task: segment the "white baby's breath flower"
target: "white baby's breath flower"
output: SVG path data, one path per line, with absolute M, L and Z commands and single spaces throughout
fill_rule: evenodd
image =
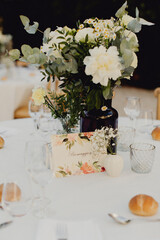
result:
M 88 35 L 88 42 L 94 42 L 95 40 L 95 36 L 93 31 L 95 30 L 92 28 L 82 28 L 84 29 L 80 29 L 77 33 L 76 32 L 75 39 L 78 43 L 79 41 L 84 42 L 87 35 Z
M 86 19 L 84 22 L 89 24 L 93 24 L 94 20 L 95 19 L 88 18 L 90 19 Z
M 105 86 L 109 85 L 108 84 L 109 79 L 117 80 L 117 78 L 121 76 L 122 64 L 121 66 L 119 54 L 117 48 L 118 47 L 113 46 L 109 47 L 108 51 L 104 46 L 99 46 L 101 47 L 96 47 L 92 49 L 89 50 L 90 56 L 85 57 L 84 59 L 84 63 L 86 66 L 85 71 L 86 75 L 91 75 L 93 76 L 92 81 L 96 84 L 100 83 L 101 85 Z
M 32 99 L 34 100 L 35 104 L 36 105 L 40 105 L 44 103 L 45 101 L 44 97 L 46 96 L 46 91 L 43 87 L 39 87 L 32 90 Z
M 79 30 L 80 29 L 84 28 L 84 24 L 80 24 L 79 26 Z

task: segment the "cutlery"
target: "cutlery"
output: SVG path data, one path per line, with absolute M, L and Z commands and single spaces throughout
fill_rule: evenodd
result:
M 131 221 L 138 220 L 142 220 L 150 222 L 156 222 L 160 221 L 160 218 L 158 219 L 159 218 L 155 219 L 150 219 L 142 218 L 144 219 L 136 218 L 130 219 L 119 215 L 115 213 L 109 213 L 108 215 L 114 220 L 118 223 L 121 224 L 125 225 L 131 222 Z
M 67 240 L 67 235 L 68 235 L 67 231 L 67 227 L 66 224 L 62 223 L 58 223 L 56 229 L 56 234 L 57 240 Z
M 0 224 L 0 228 L 2 228 L 9 225 L 9 224 L 13 222 L 13 221 L 10 220 L 10 221 L 5 222 Z

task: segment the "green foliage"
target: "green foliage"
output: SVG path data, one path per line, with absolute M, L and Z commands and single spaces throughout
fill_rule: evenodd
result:
M 34 24 L 32 25 L 30 25 L 30 21 L 29 18 L 23 15 L 20 15 L 20 19 L 21 19 L 23 26 L 24 24 L 24 29 L 30 34 L 35 34 L 39 26 L 39 23 L 38 22 L 34 22 Z
M 18 60 L 20 56 L 20 51 L 17 49 L 13 49 L 9 51 L 9 55 L 13 61 Z
M 118 18 L 122 18 L 123 15 L 127 13 L 126 8 L 128 7 L 127 2 L 127 0 L 116 13 L 115 16 Z

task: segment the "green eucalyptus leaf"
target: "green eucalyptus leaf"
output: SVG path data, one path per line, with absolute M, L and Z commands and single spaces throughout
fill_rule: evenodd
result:
M 29 18 L 23 15 L 20 15 L 20 18 L 23 25 L 26 26 L 28 24 L 29 24 L 30 21 Z
M 39 64 L 39 54 L 32 54 L 34 55 L 30 55 L 27 57 L 27 61 L 32 64 Z
M 36 47 L 34 48 L 33 49 L 33 54 L 37 53 L 38 55 L 40 53 L 40 49 Z
M 29 23 L 25 25 L 25 28 L 24 29 L 30 34 L 35 34 L 39 26 L 39 23 L 38 22 L 34 22 L 34 24 L 33 25 L 29 25 Z
M 110 81 L 107 86 L 108 87 L 104 87 L 103 92 L 103 97 L 106 99 L 108 99 L 110 95 L 111 88 L 110 85 Z
M 120 10 L 119 8 L 115 15 L 117 18 L 121 18 L 125 13 L 126 15 L 126 8 L 128 7 L 127 2 L 127 1 L 121 6 Z
M 129 67 L 124 69 L 122 76 L 125 77 L 131 76 L 134 71 L 134 67 L 130 66 Z
M 137 7 L 136 8 L 136 19 L 139 20 L 139 11 Z
M 40 53 L 39 56 L 39 64 L 42 65 L 47 62 L 47 57 L 44 53 Z
M 142 18 L 140 18 L 139 21 L 140 24 L 145 25 L 151 26 L 156 24 L 155 23 L 149 22 Z
M 9 51 L 9 56 L 10 56 L 12 60 L 18 60 L 20 56 L 20 51 L 17 49 L 13 49 Z
M 47 28 L 44 32 L 43 37 L 43 43 L 47 43 L 49 38 L 49 34 L 51 30 L 51 28 Z
M 77 62 L 74 57 L 68 54 L 66 54 L 65 57 L 66 61 L 64 63 L 66 67 L 66 70 L 69 72 L 73 73 L 77 73 L 79 71 L 77 70 L 78 68 Z
M 138 49 L 139 45 L 137 41 L 135 36 L 134 36 L 130 38 L 129 43 L 129 48 L 133 50 L 135 52 L 136 52 L 140 49 Z
M 125 49 L 123 54 L 122 57 L 124 61 L 125 68 L 129 67 L 132 63 L 134 58 L 133 53 L 131 50 L 127 49 Z
M 120 50 L 122 54 L 124 53 L 125 49 L 129 49 L 130 48 L 129 45 L 129 40 L 128 42 L 125 38 L 121 41 L 120 46 Z
M 121 80 L 119 79 L 114 83 L 118 86 L 122 85 L 121 84 Z
M 25 44 L 21 46 L 21 50 L 25 58 L 28 57 L 28 56 L 33 54 L 33 49 L 28 45 Z
M 135 33 L 137 33 L 141 31 L 142 26 L 139 21 L 136 20 L 138 19 L 135 19 L 130 22 L 129 23 L 127 26 L 128 29 Z

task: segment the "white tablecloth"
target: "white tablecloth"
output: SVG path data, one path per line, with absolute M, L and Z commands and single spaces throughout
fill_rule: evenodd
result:
M 151 142 L 156 145 L 156 157 L 153 168 L 151 173 L 147 174 L 138 174 L 131 171 L 130 166 L 129 152 L 124 153 L 119 152 L 124 158 L 124 168 L 120 177 L 113 178 L 108 176 L 104 173 L 90 174 L 83 176 L 71 176 L 66 178 L 54 179 L 52 183 L 46 189 L 47 196 L 52 200 L 54 210 L 53 219 L 64 220 L 86 220 L 93 219 L 99 226 L 105 240 L 113 240 L 117 239 L 124 240 L 156 240 L 160 239 L 160 222 L 151 223 L 151 222 L 136 221 L 127 225 L 120 225 L 114 222 L 107 214 L 111 212 L 115 212 L 125 216 L 133 218 L 134 216 L 130 212 L 128 206 L 129 200 L 135 195 L 141 193 L 151 195 L 160 203 L 160 142 L 152 141 L 151 136 L 143 136 L 137 135 L 138 141 Z M 3 122 L 0 123 L 0 127 L 8 127 L 8 133 L 4 133 L 6 144 L 4 148 L 0 150 L 0 176 L 4 175 L 13 170 L 24 171 L 24 152 L 25 142 L 29 139 L 29 134 L 33 129 L 32 119 L 26 119 L 24 120 L 15 120 Z M 14 219 L 14 223 L 4 229 L 0 229 L 0 240 L 35 240 L 36 232 L 37 232 L 38 220 L 29 213 L 28 215 Z M 124 124 L 128 122 L 125 118 L 119 118 L 119 124 Z M 160 208 L 158 212 L 155 217 L 160 217 Z M 0 211 L 0 219 L 2 215 Z
M 0 70 L 0 121 L 9 120 L 13 119 L 14 115 L 14 111 L 19 107 L 27 105 L 28 101 L 31 96 L 32 90 L 34 86 L 40 83 L 43 76 L 39 71 L 32 68 L 17 67 L 13 67 L 7 71 L 4 66 L 3 68 L 1 65 Z

